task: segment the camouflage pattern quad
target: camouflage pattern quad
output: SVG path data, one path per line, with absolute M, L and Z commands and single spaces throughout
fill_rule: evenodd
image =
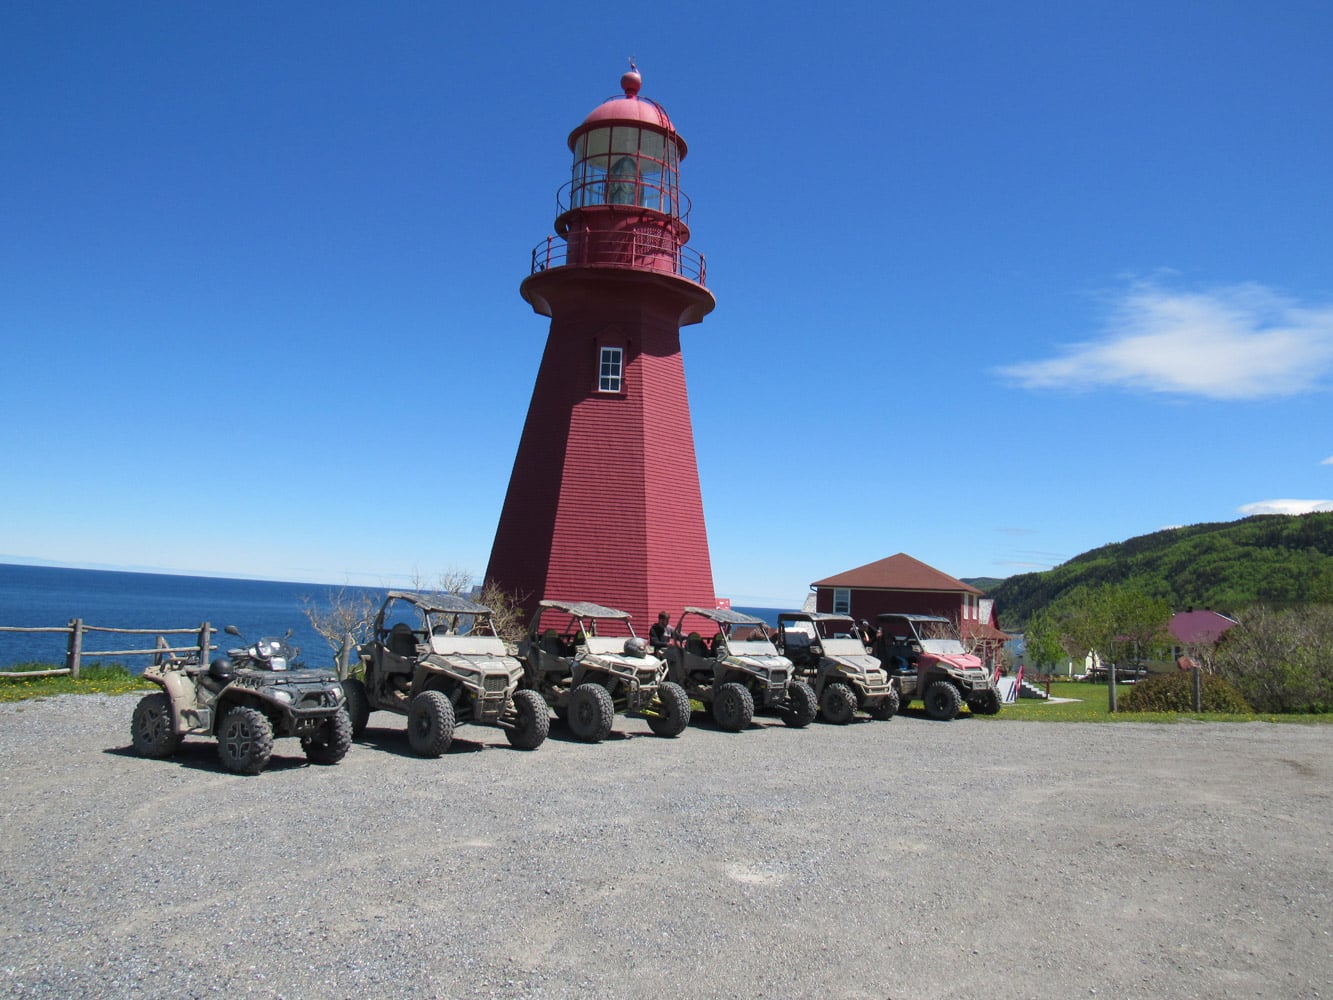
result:
M 578 739 L 595 744 L 610 735 L 616 713 L 636 713 L 645 717 L 654 734 L 672 738 L 685 730 L 690 718 L 690 701 L 683 688 L 666 678 L 666 663 L 647 652 L 646 642 L 634 633 L 628 613 L 587 601 L 541 600 L 518 652 L 525 663 L 525 684 L 563 719 Z
M 131 724 L 133 747 L 143 757 L 166 758 L 174 754 L 185 736 L 198 735 L 217 738 L 220 761 L 231 772 L 257 775 L 269 762 L 276 738 L 297 737 L 310 763 L 335 765 L 349 750 L 353 734 L 343 691 L 333 670 L 292 668 L 296 652 L 283 638 L 264 637 L 249 647 L 228 650 L 228 658 L 218 658 L 205 668 L 197 657 L 164 657 L 144 671 L 143 678 L 162 689 L 143 698 L 136 707 Z M 224 632 L 240 637 L 240 631 L 229 625 Z
M 689 696 L 705 704 L 719 728 L 736 733 L 748 727 L 757 711 L 777 712 L 788 726 L 800 728 L 810 725 L 817 713 L 816 693 L 805 681 L 796 676 L 791 661 L 779 654 L 769 637 L 763 620 L 731 609 L 685 607 L 678 621 L 672 642 L 666 649 L 669 678 L 683 687 Z
M 810 612 L 782 612 L 778 619 L 778 648 L 794 665 L 796 670 L 814 689 L 818 700 L 820 717 L 827 722 L 843 725 L 851 722 L 858 711 L 866 711 L 873 719 L 890 720 L 898 709 L 898 697 L 878 659 L 867 652 L 852 618 L 846 615 Z
M 344 680 L 355 737 L 363 734 L 373 709 L 407 716 L 407 739 L 413 752 L 423 757 L 440 757 L 451 746 L 457 726 L 465 723 L 502 728 L 510 744 L 519 749 L 536 749 L 546 740 L 550 722 L 549 710 L 539 696 L 521 688 L 524 667 L 507 649 L 504 641 L 495 631 L 492 609 L 457 595 L 389 591 L 374 621 L 372 640 L 359 648 L 364 677 Z

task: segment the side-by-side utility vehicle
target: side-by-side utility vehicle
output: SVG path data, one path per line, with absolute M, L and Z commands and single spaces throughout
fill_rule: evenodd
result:
M 298 668 L 293 663 L 297 651 L 282 638 L 264 637 L 251 645 L 233 649 L 204 667 L 201 656 L 165 657 L 145 670 L 142 677 L 161 689 L 141 699 L 132 715 L 132 743 L 139 756 L 162 759 L 174 755 L 184 736 L 197 735 L 216 737 L 221 764 L 236 774 L 257 774 L 265 768 L 274 749 L 274 738 L 297 737 L 309 762 L 335 765 L 350 749 L 352 735 L 343 690 L 334 671 Z M 241 638 L 239 630 L 229 625 L 224 632 Z
M 845 615 L 810 612 L 783 612 L 778 619 L 777 646 L 813 688 L 818 701 L 820 717 L 826 722 L 843 724 L 850 723 L 859 709 L 880 720 L 890 720 L 898 708 L 898 697 L 879 661 L 865 650 L 853 619 Z
M 375 618 L 372 640 L 359 648 L 365 677 L 344 681 L 355 735 L 361 736 L 372 710 L 384 710 L 407 716 L 408 743 L 415 754 L 436 758 L 447 751 L 458 725 L 465 723 L 502 728 L 510 744 L 519 749 L 537 749 L 547 737 L 550 721 L 549 710 L 538 695 L 522 688 L 523 664 L 507 652 L 503 639 L 495 632 L 490 608 L 457 595 L 390 591 Z
M 643 714 L 655 735 L 675 737 L 685 730 L 690 718 L 690 700 L 681 686 L 666 679 L 666 663 L 648 652 L 645 641 L 633 633 L 629 613 L 586 601 L 541 600 L 525 638 L 519 645 L 519 654 L 525 664 L 525 684 L 540 695 L 580 740 L 592 743 L 603 741 L 611 732 L 615 713 Z
M 817 712 L 816 696 L 810 685 L 796 676 L 791 662 L 777 652 L 762 619 L 729 609 L 686 607 L 677 623 L 673 640 L 666 650 L 669 678 L 706 706 L 720 729 L 736 732 L 748 727 L 756 710 L 778 712 L 788 726 L 799 728 L 810 725 Z
M 878 615 L 877 655 L 888 669 L 902 705 L 906 706 L 913 698 L 920 698 L 928 715 L 940 721 L 956 718 L 964 702 L 973 713 L 993 715 L 1000 711 L 1001 703 L 994 679 L 977 656 L 966 651 L 953 622 L 942 616 L 896 613 Z

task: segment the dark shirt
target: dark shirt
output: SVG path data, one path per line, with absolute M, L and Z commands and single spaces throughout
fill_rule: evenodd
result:
M 669 645 L 675 630 L 669 624 L 665 625 L 659 621 L 651 626 L 649 633 L 649 643 L 655 651 L 662 649 Z

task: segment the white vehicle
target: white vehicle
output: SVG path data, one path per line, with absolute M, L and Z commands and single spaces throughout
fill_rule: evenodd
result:
M 519 644 L 519 654 L 525 664 L 525 685 L 539 694 L 580 740 L 592 743 L 600 742 L 610 734 L 616 712 L 643 714 L 655 735 L 677 737 L 688 725 L 691 709 L 686 691 L 666 678 L 666 663 L 647 652 L 646 642 L 634 634 L 629 613 L 584 601 L 541 600 L 524 641 Z
M 812 722 L 818 709 L 814 690 L 796 675 L 791 661 L 778 653 L 761 619 L 728 609 L 686 607 L 677 623 L 674 640 L 666 651 L 670 678 L 683 687 L 688 695 L 707 706 L 720 729 L 739 732 L 749 725 L 756 711 L 777 711 L 788 726 L 801 729 Z
M 898 697 L 878 659 L 868 654 L 858 635 L 855 621 L 846 615 L 809 612 L 783 612 L 778 619 L 778 647 L 816 691 L 821 719 L 836 724 L 850 723 L 859 709 L 880 720 L 890 720 L 898 709 Z

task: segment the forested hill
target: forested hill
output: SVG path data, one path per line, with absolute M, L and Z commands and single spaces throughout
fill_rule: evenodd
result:
M 1232 612 L 1260 602 L 1278 607 L 1304 603 L 1333 603 L 1333 516 L 1332 512 L 1300 515 L 1257 515 L 1238 521 L 1202 524 L 1163 530 L 1094 549 L 1048 571 L 1008 577 L 987 593 L 995 599 L 1003 628 L 1020 629 L 1032 613 L 1079 587 L 1129 583 L 1151 596 L 1165 597 L 1178 611 L 1190 607 Z

